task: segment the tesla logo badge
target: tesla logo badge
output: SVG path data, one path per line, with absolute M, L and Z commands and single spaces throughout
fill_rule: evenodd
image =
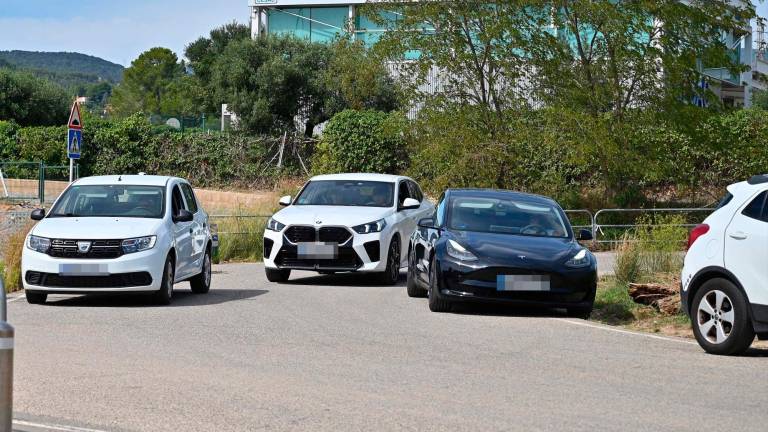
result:
M 524 255 L 518 255 L 518 258 L 521 260 L 525 260 L 526 258 L 526 256 Z
M 91 247 L 91 242 L 87 241 L 78 241 L 77 243 L 78 251 L 81 253 L 88 253 Z

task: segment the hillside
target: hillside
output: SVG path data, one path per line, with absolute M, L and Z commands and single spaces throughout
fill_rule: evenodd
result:
M 62 52 L 37 52 L 13 50 L 15 51 L 0 51 L 0 65 L 6 63 L 16 68 L 28 70 L 37 74 L 44 75 L 53 81 L 65 81 L 60 83 L 65 86 L 73 81 L 95 82 L 102 80 L 113 82 L 118 82 L 122 80 L 123 66 L 92 56 L 78 53 Z

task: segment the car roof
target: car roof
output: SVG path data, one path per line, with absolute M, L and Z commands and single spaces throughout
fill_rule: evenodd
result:
M 81 178 L 75 182 L 78 185 L 112 185 L 119 184 L 153 186 L 164 186 L 170 181 L 177 178 L 168 176 L 146 175 L 110 175 L 108 176 L 95 176 Z
M 500 198 L 509 199 L 521 199 L 536 202 L 559 205 L 556 201 L 551 198 L 545 196 L 517 191 L 500 189 L 480 188 L 451 188 L 446 191 L 446 193 L 450 193 L 451 196 L 470 197 Z
M 751 195 L 768 187 L 768 174 L 764 175 L 757 175 L 752 177 L 748 180 L 732 184 L 727 187 L 728 192 L 735 196 L 739 196 L 743 194 Z
M 393 183 L 403 179 L 411 180 L 409 177 L 386 174 L 364 173 L 341 173 L 337 174 L 319 175 L 311 178 L 310 181 L 335 180 L 346 180 L 369 181 L 388 182 Z

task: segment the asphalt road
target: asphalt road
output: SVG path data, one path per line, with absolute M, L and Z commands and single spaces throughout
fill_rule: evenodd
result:
M 194 295 L 181 283 L 172 307 L 148 306 L 144 298 L 55 296 L 44 306 L 32 306 L 21 300 L 9 304 L 9 317 L 16 330 L 15 412 L 18 430 L 133 430 L 137 431 L 374 430 L 486 430 L 724 431 L 765 430 L 767 418 L 768 351 L 752 350 L 747 357 L 727 358 L 707 355 L 691 341 L 625 332 L 565 317 L 557 311 L 536 312 L 471 306 L 449 314 L 429 313 L 425 299 L 408 299 L 403 285 L 382 288 L 362 275 L 317 276 L 297 273 L 288 285 L 266 283 L 261 264 L 217 265 L 213 290 L 207 295 Z

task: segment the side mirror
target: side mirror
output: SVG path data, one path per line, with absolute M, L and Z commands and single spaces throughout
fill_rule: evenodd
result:
M 424 218 L 419 220 L 417 225 L 421 228 L 435 228 L 435 223 L 434 219 L 430 218 Z
M 589 241 L 594 239 L 593 235 L 591 231 L 586 229 L 581 229 L 578 236 L 577 240 L 582 241 Z
M 291 204 L 292 198 L 290 195 L 287 195 L 280 198 L 279 203 L 280 206 L 288 206 Z
M 177 214 L 172 217 L 174 223 L 183 222 L 189 222 L 193 221 L 193 214 L 187 210 L 185 209 L 181 209 Z
M 31 212 L 31 219 L 34 220 L 38 221 L 43 219 L 44 218 L 46 213 L 45 209 L 36 209 Z
M 411 198 L 406 198 L 403 202 L 399 209 L 402 210 L 412 209 L 416 209 L 420 207 L 420 202 L 415 199 Z

